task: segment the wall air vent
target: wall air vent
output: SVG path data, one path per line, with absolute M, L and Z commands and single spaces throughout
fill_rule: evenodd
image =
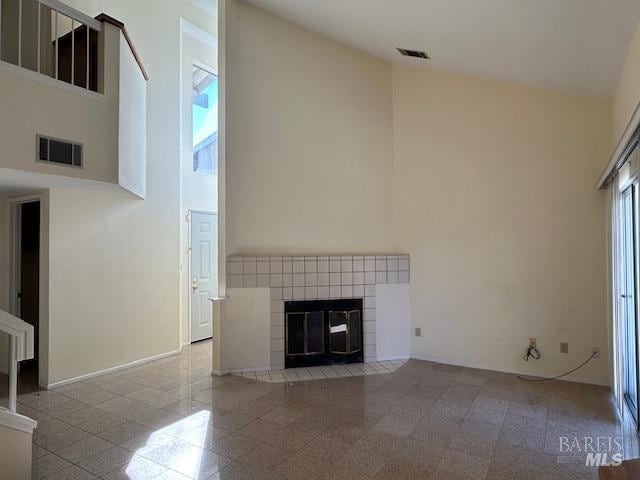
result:
M 53 138 L 41 135 L 36 135 L 36 159 L 40 162 L 52 163 L 80 168 L 83 168 L 83 145 L 75 142 Z
M 404 56 L 405 56 L 424 59 L 430 60 L 429 54 L 428 56 L 426 52 L 419 50 L 414 50 L 398 48 L 396 49 Z

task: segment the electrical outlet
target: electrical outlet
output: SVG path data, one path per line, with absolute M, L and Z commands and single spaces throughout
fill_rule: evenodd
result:
M 600 349 L 599 347 L 593 347 L 591 351 L 593 356 L 593 358 L 597 359 L 601 358 L 601 354 Z
M 530 337 L 529 340 L 529 346 L 535 348 L 537 348 L 537 339 L 534 337 Z
M 560 345 L 560 352 L 563 353 L 568 353 L 568 343 L 565 342 L 561 342 Z
M 421 329 L 420 327 L 416 327 L 415 330 L 415 336 L 417 337 L 421 337 Z

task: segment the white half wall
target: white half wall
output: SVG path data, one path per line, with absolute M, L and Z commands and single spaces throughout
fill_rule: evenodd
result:
M 119 120 L 118 141 L 118 178 L 120 186 L 128 190 L 141 198 L 145 198 L 146 194 L 147 148 L 147 82 L 143 75 L 132 51 L 124 36 L 123 32 L 118 29 L 120 53 L 118 111 Z
M 3 478 L 15 480 L 30 480 L 32 477 L 32 433 L 27 433 L 0 423 L 0 443 L 3 447 L 0 450 L 0 463 L 2 466 L 2 474 Z
M 377 284 L 376 289 L 376 348 L 378 361 L 409 358 L 411 354 L 411 330 L 410 307 L 410 284 Z
M 222 324 L 223 337 L 221 341 L 223 348 L 223 358 L 222 369 L 223 373 L 245 370 L 266 370 L 270 368 L 270 288 L 239 288 L 227 290 L 228 296 L 222 303 Z

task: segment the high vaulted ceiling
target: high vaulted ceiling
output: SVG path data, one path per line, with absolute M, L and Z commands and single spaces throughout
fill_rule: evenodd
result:
M 252 4 L 314 31 L 371 54 L 401 64 L 416 65 L 435 70 L 585 93 L 607 95 L 613 93 L 636 26 L 640 18 L 640 0 L 247 0 Z M 427 62 L 400 56 L 395 47 L 425 50 L 433 59 Z

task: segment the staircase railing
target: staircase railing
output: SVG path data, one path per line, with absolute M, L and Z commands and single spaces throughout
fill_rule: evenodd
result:
M 17 387 L 18 365 L 19 361 L 28 360 L 34 358 L 34 328 L 30 325 L 22 320 L 0 309 L 0 332 L 3 332 L 10 336 L 9 369 L 9 410 L 15 413 L 17 405 Z
M 101 22 L 57 0 L 0 0 L 0 60 L 34 71 L 88 90 L 97 91 L 98 59 L 97 47 L 98 43 L 98 33 L 104 28 Z

